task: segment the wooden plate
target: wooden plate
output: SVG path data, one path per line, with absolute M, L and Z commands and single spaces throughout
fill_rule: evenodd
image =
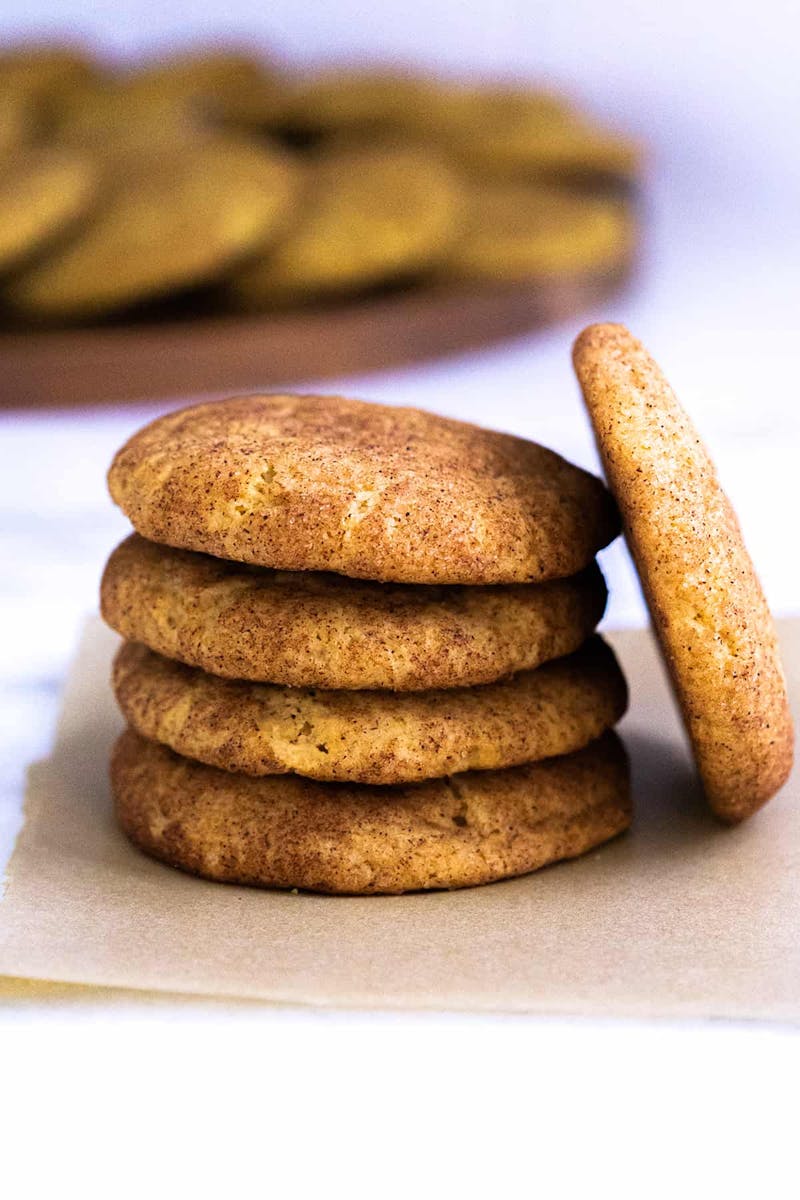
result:
M 435 358 L 495 343 L 569 317 L 614 292 L 627 272 L 614 275 L 586 275 L 525 284 L 451 290 L 418 289 L 301 313 L 248 316 L 221 316 L 80 329 L 0 333 L 0 405 L 7 407 L 60 407 L 251 391 L 312 380 L 351 375 Z

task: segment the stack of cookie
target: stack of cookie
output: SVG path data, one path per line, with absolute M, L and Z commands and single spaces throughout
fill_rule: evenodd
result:
M 618 533 L 617 509 L 600 481 L 531 442 L 421 412 L 330 397 L 252 396 L 196 407 L 160 418 L 133 437 L 117 454 L 109 475 L 111 493 L 138 531 L 113 552 L 102 583 L 102 615 L 126 639 L 114 663 L 114 690 L 129 725 L 114 753 L 112 776 L 119 821 L 143 850 L 177 867 L 217 880 L 336 893 L 383 893 L 473 885 L 525 873 L 555 860 L 576 856 L 621 832 L 630 820 L 627 762 L 612 727 L 626 708 L 626 685 L 610 648 L 594 633 L 607 593 L 593 556 Z

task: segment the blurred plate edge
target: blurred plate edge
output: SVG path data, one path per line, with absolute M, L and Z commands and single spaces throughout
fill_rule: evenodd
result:
M 368 372 L 430 360 L 497 343 L 566 319 L 613 294 L 630 274 L 628 266 L 613 274 L 585 274 L 524 283 L 453 289 L 411 289 L 364 300 L 298 312 L 217 316 L 166 322 L 0 333 L 0 408 L 57 408 L 230 393 Z

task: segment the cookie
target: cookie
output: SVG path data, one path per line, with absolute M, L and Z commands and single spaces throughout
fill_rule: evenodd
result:
M 469 189 L 464 232 L 451 249 L 441 274 L 456 278 L 519 281 L 588 272 L 604 273 L 621 269 L 631 257 L 634 228 L 630 212 L 620 200 L 608 197 L 594 197 L 565 189 L 517 182 L 484 180 L 473 182 Z
M 569 180 L 603 177 L 625 180 L 635 179 L 641 166 L 642 154 L 640 146 L 629 138 L 603 128 L 583 118 L 557 97 L 512 89 L 491 90 L 476 97 L 470 121 L 452 122 L 446 130 L 447 143 L 453 156 L 468 169 L 479 174 L 513 176 L 530 180 Z
M 142 62 L 138 68 L 124 76 L 122 82 L 131 97 L 154 97 L 175 104 L 196 104 L 202 107 L 228 97 L 236 98 L 258 88 L 272 76 L 264 62 L 246 51 L 233 48 L 215 50 L 209 49 L 192 50 Z
M 185 759 L 129 730 L 118 740 L 112 760 L 112 785 L 118 818 L 128 837 L 148 854 L 182 870 L 223 882 L 346 894 L 393 894 L 414 890 L 471 886 L 527 873 L 554 861 L 579 856 L 628 828 L 631 814 L 627 760 L 620 740 L 611 732 L 575 754 L 501 771 L 472 772 L 441 780 L 384 788 L 361 785 L 324 784 L 294 776 L 261 779 L 232 774 Z
M 286 84 L 270 65 L 244 52 L 231 49 L 180 54 L 145 65 L 126 79 L 127 89 L 138 103 L 161 104 L 192 111 L 199 116 L 248 128 L 275 125 L 283 111 Z
M 431 779 L 463 771 L 495 769 L 565 754 L 583 747 L 617 722 L 626 708 L 626 685 L 611 649 L 597 636 L 574 654 L 497 683 L 476 687 L 400 694 L 384 691 L 321 691 L 224 680 L 164 658 L 136 643 L 125 643 L 114 659 L 113 688 L 126 720 L 137 732 L 188 757 L 226 770 L 255 776 L 293 773 L 318 780 L 389 784 Z
M 108 478 L 111 495 L 141 534 L 157 542 L 278 569 L 334 571 L 357 578 L 423 584 L 489 584 L 540 581 L 577 574 L 619 531 L 616 509 L 601 481 L 537 444 L 415 409 L 384 406 L 329 396 L 245 396 L 194 407 L 159 418 L 131 438 L 115 456 Z
M 350 69 L 328 68 L 297 82 L 286 96 L 284 122 L 290 127 L 329 137 L 344 133 L 378 138 L 390 133 L 429 137 L 448 151 L 452 139 L 466 138 L 478 128 L 486 131 L 488 136 L 503 136 L 501 131 L 538 128 L 544 120 L 562 119 L 572 108 L 564 98 L 556 93 L 518 85 L 490 86 L 472 84 L 402 68 L 379 67 Z
M 100 608 L 107 623 L 127 639 L 140 642 L 163 655 L 222 677 L 327 689 L 387 689 L 401 692 L 484 684 L 570 653 L 583 643 L 602 617 L 607 594 L 602 575 L 594 564 L 579 576 L 541 584 L 488 587 L 445 587 L 379 584 L 312 572 L 278 572 L 157 545 L 133 534 L 114 551 L 103 574 Z
M 64 150 L 34 147 L 15 151 L 0 162 L 0 270 L 9 270 L 69 229 L 90 212 L 96 200 L 99 186 L 99 174 L 95 165 L 87 156 Z
M 584 330 L 574 346 L 574 361 L 609 483 L 619 503 L 628 541 L 683 714 L 708 801 L 720 818 L 735 823 L 752 814 L 778 790 L 789 774 L 793 751 L 793 731 L 773 622 L 734 513 L 703 444 L 660 369 L 642 345 L 621 325 L 597 325 Z
M 33 105 L 42 119 L 49 118 L 66 97 L 90 87 L 94 87 L 103 75 L 96 63 L 75 45 L 30 42 L 11 47 L 0 53 L 0 97 L 5 98 L 13 95 Z
M 261 78 L 250 82 L 247 87 L 227 86 L 215 88 L 195 106 L 225 126 L 247 132 L 280 136 L 286 133 L 283 123 L 287 85 L 283 77 L 275 73 L 262 72 Z
M 152 62 L 77 93 L 62 105 L 57 121 L 57 134 L 63 141 L 96 147 L 109 155 L 131 150 L 152 148 L 177 149 L 192 133 L 202 129 L 225 104 L 248 98 L 255 91 L 260 95 L 271 79 L 257 61 L 232 51 L 203 54 L 183 54 Z
M 220 140 L 186 148 L 166 161 L 151 158 L 123 173 L 95 217 L 59 250 L 17 277 L 6 290 L 6 302 L 24 314 L 51 319 L 98 316 L 177 290 L 209 281 L 276 234 L 290 206 L 295 180 L 293 169 L 283 156 L 245 142 Z
M 106 163 L 125 162 L 126 156 L 142 152 L 150 156 L 179 154 L 183 147 L 199 140 L 202 127 L 199 115 L 186 103 L 177 103 L 172 97 L 157 92 L 139 91 L 117 79 L 77 93 L 62 105 L 55 121 L 55 136 L 61 144 L 90 150 Z
M 421 120 L 437 112 L 445 91 L 439 81 L 414 71 L 386 67 L 363 69 L 328 68 L 301 80 L 297 80 L 288 92 L 284 104 L 283 121 L 287 126 L 307 132 L 328 134 L 350 130 L 375 131 L 416 128 Z
M 309 166 L 304 192 L 297 204 L 294 222 L 277 244 L 242 268 L 230 281 L 230 294 L 237 304 L 252 307 L 285 303 L 296 299 L 354 292 L 428 271 L 440 259 L 459 231 L 461 192 L 454 174 L 441 159 L 425 150 L 386 146 L 380 149 L 357 148 L 334 151 Z
M 518 83 L 474 83 L 455 82 L 447 84 L 440 84 L 446 95 L 436 111 L 437 123 L 440 130 L 451 130 L 465 136 L 471 131 L 476 136 L 530 135 L 545 127 L 575 119 L 575 110 L 571 101 L 564 95 L 554 90 Z
M 14 92 L 7 95 L 0 84 L 0 157 L 0 170 L 6 171 L 5 157 L 18 150 L 32 139 L 35 129 L 34 115 L 31 106 L 25 97 L 18 97 Z

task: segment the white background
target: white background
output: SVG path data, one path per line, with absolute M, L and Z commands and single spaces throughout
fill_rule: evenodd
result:
M 217 1192 L 247 1165 L 249 1189 L 310 1194 L 312 1176 L 331 1193 L 449 1195 L 535 1187 L 550 1195 L 683 1193 L 797 1195 L 797 1176 L 787 1154 L 795 1134 L 786 1117 L 796 1109 L 798 1041 L 793 1032 L 704 1025 L 675 1028 L 516 1019 L 333 1017 L 206 1005 L 60 1003 L 50 1007 L 22 1002 L 7 1007 L 0 1030 L 14 1037 L 17 1087 L 4 1095 L 29 1136 L 40 1112 L 48 1134 L 32 1159 L 29 1140 L 8 1139 L 27 1156 L 26 1177 L 12 1195 L 44 1195 L 42 1172 L 57 1170 L 65 1179 L 109 1169 L 109 1154 L 131 1188 L 158 1163 L 155 1195 L 165 1194 L 168 1180 L 202 1179 Z M 800 612 L 795 528 L 800 507 L 797 355 L 800 314 L 799 5 L 779 0 L 652 3 L 642 0 L 507 2 L 500 0 L 340 0 L 311 4 L 241 0 L 189 6 L 129 0 L 89 8 L 84 0 L 1 0 L 0 35 L 71 30 L 120 55 L 203 34 L 249 35 L 299 61 L 341 55 L 402 57 L 460 71 L 530 74 L 567 85 L 596 112 L 644 136 L 652 147 L 647 197 L 648 240 L 639 279 L 624 297 L 593 315 L 625 320 L 656 352 L 714 451 L 775 609 Z M 81 615 L 93 606 L 103 559 L 126 527 L 104 495 L 103 472 L 115 447 L 156 408 L 79 414 L 0 416 L 0 688 L 0 853 L 17 827 L 24 764 L 47 749 L 64 672 Z M 392 402 L 410 402 L 534 436 L 588 466 L 596 462 L 568 362 L 577 321 L 507 347 L 432 367 L 337 383 L 338 388 Z M 616 625 L 645 620 L 623 551 L 616 549 L 605 560 L 614 596 L 609 618 Z M 96 1098 L 91 1129 L 74 1125 L 84 1106 Z

